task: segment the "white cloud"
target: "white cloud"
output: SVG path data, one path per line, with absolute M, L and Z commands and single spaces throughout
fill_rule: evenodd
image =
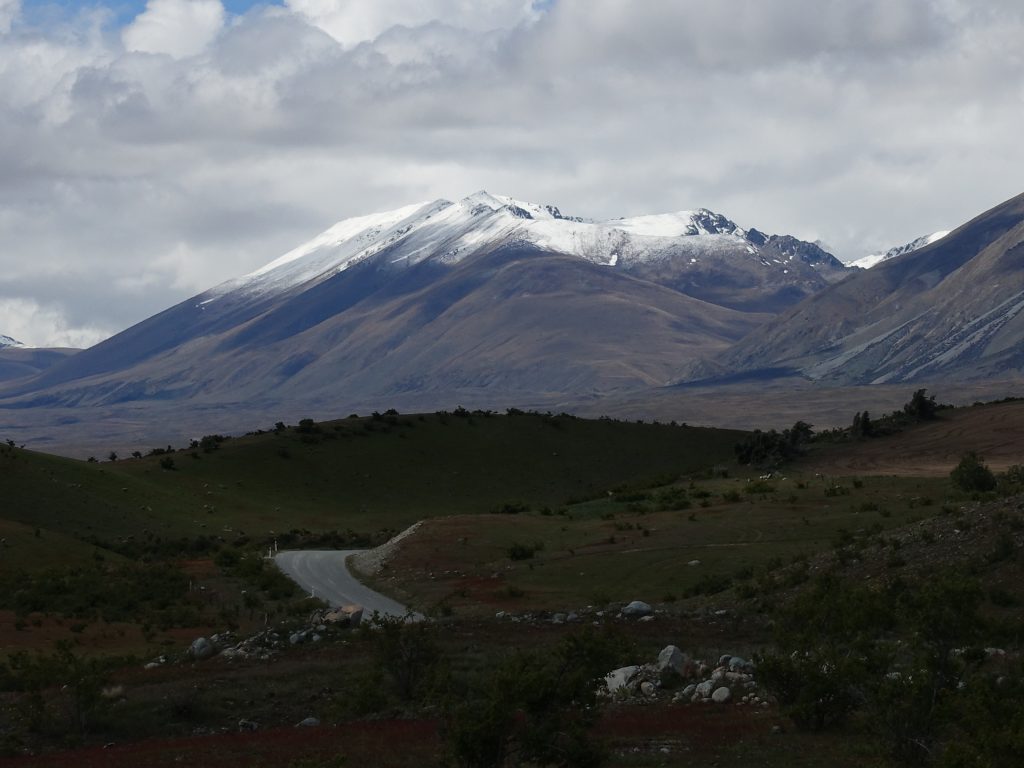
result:
M 21 8 L 21 0 L 0 0 L 0 34 L 5 34 L 10 32 L 12 21 L 19 16 Z
M 225 12 L 220 0 L 148 0 L 145 10 L 123 31 L 122 37 L 126 50 L 150 53 L 163 53 L 178 58 L 191 56 L 203 51 L 222 29 L 225 19 Z
M 28 346 L 40 346 L 86 348 L 110 336 L 111 332 L 90 326 L 74 326 L 68 322 L 62 311 L 55 306 L 43 306 L 29 299 L 0 297 L 0 330 L 0 334 L 14 338 Z
M 177 59 L 128 53 L 111 31 L 72 17 L 61 29 L 34 29 L 23 19 L 0 46 L 0 295 L 60 308 L 68 328 L 123 328 L 222 280 L 254 270 L 340 218 L 438 197 L 456 197 L 481 188 L 557 205 L 569 213 L 599 218 L 708 206 L 749 227 L 823 239 L 851 258 L 960 223 L 1022 189 L 1007 168 L 1024 167 L 1024 146 L 1018 138 L 1024 91 L 1024 6 L 1013 0 L 977 4 L 962 0 L 822 0 L 809 15 L 805 0 L 736 0 L 623 3 L 610 0 L 560 0 L 539 16 L 529 2 L 293 2 L 251 11 L 224 24 L 221 4 L 153 0 L 124 36 L 143 34 L 147 17 L 156 49 L 185 54 L 167 41 L 203 41 L 203 55 Z M 192 27 L 173 14 L 194 5 L 212 13 Z M 323 30 L 337 23 L 343 44 Z
M 337 40 L 347 46 L 374 40 L 384 32 L 396 26 L 419 27 L 435 22 L 473 31 L 485 31 L 511 28 L 526 21 L 534 20 L 540 14 L 534 9 L 532 0 L 372 0 L 286 0 L 287 6 L 330 34 Z

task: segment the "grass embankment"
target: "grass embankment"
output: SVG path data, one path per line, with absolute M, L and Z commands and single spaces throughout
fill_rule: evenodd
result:
M 376 532 L 404 528 L 417 520 L 441 515 L 482 513 L 504 504 L 561 505 L 574 498 L 586 498 L 626 483 L 650 483 L 730 459 L 733 445 L 742 432 L 526 414 L 511 416 L 468 414 L 458 415 L 386 416 L 321 423 L 304 432 L 294 428 L 228 440 L 209 452 L 200 448 L 113 462 L 89 463 L 7 448 L 0 457 L 4 486 L 3 519 L 41 532 L 104 541 L 131 536 L 188 537 L 245 533 L 256 538 L 294 529 Z M 21 547 L 8 547 L 5 563 L 33 568 L 42 549 L 63 549 L 64 539 L 20 556 Z M 79 547 L 64 554 L 73 558 L 89 554 Z

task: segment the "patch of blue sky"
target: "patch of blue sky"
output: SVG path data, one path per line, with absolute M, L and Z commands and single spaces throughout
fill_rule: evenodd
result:
M 145 10 L 147 0 L 22 0 L 22 14 L 29 22 L 40 23 L 61 18 L 73 17 L 88 9 L 105 8 L 111 13 L 114 23 L 119 25 L 128 23 Z M 220 0 L 229 13 L 237 15 L 244 13 L 255 6 L 276 5 L 283 5 L 283 0 Z

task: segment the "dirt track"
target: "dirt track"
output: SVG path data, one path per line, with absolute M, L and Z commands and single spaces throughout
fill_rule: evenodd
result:
M 1020 401 L 942 412 L 936 421 L 912 427 L 898 434 L 827 448 L 801 462 L 801 468 L 812 471 L 835 474 L 868 474 L 924 476 L 948 475 L 966 451 L 976 451 L 994 471 L 1002 471 L 1012 465 L 1024 465 L 1024 401 Z

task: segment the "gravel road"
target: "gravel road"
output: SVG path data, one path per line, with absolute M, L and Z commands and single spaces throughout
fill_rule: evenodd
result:
M 352 604 L 362 605 L 364 609 L 364 621 L 369 619 L 375 611 L 383 616 L 404 617 L 410 613 L 409 609 L 396 601 L 369 588 L 356 579 L 347 568 L 346 559 L 361 550 L 296 550 L 279 552 L 275 557 L 275 562 L 281 570 L 303 588 L 334 607 Z M 421 614 L 412 613 L 414 619 L 422 618 Z

